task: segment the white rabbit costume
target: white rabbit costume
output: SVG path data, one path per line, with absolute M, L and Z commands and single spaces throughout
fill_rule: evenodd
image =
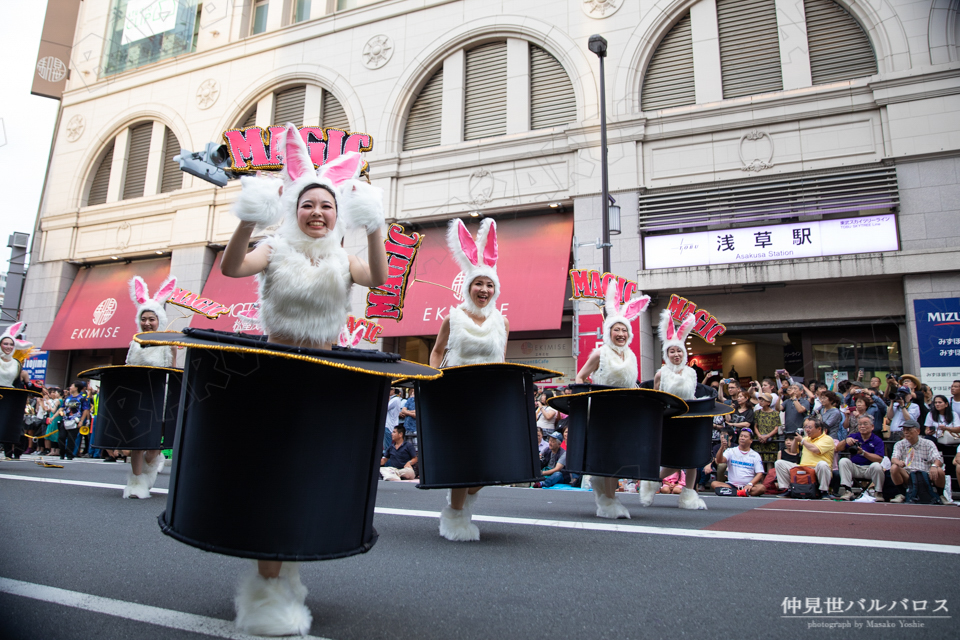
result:
M 18 359 L 14 357 L 14 353 L 18 351 L 26 352 L 34 345 L 29 342 L 21 340 L 18 337 L 22 332 L 25 327 L 25 323 L 21 322 L 16 322 L 8 327 L 0 336 L 0 340 L 10 337 L 14 342 L 14 352 L 7 354 L 0 352 L 0 386 L 13 387 L 16 380 L 20 377 L 22 369 L 22 364 Z
M 140 332 L 140 321 L 142 313 L 146 311 L 154 312 L 158 319 L 158 330 L 162 331 L 166 328 L 168 320 L 164 307 L 165 302 L 169 299 L 176 289 L 176 277 L 171 275 L 164 280 L 155 295 L 151 298 L 145 281 L 140 276 L 134 276 L 129 283 L 131 298 L 137 307 L 135 320 L 137 332 Z M 164 346 L 144 346 L 132 340 L 129 347 L 126 359 L 126 364 L 133 365 L 163 367 L 173 367 L 173 357 L 170 347 Z
M 315 170 L 306 144 L 294 125 L 288 123 L 278 143 L 285 160 L 281 179 L 270 177 L 243 177 L 241 194 L 233 207 L 234 214 L 243 221 L 255 222 L 260 229 L 280 224 L 276 232 L 263 241 L 272 249 L 268 266 L 257 277 L 259 288 L 259 319 L 268 336 L 285 338 L 298 343 L 335 343 L 349 312 L 351 279 L 348 254 L 340 244 L 346 227 L 365 227 L 369 234 L 383 226 L 382 191 L 358 179 L 364 162 L 359 153 L 346 153 Z M 302 232 L 297 223 L 297 205 L 301 194 L 313 185 L 323 187 L 333 194 L 337 207 L 337 222 L 323 238 L 313 238 Z
M 688 314 L 682 321 L 679 327 L 675 328 L 671 312 L 663 309 L 658 329 L 662 347 L 663 364 L 660 370 L 660 390 L 685 399 L 692 399 L 696 397 L 697 378 L 694 369 L 686 365 L 688 354 L 684 344 L 695 325 L 695 314 Z M 698 496 L 697 491 L 688 487 L 694 483 L 689 480 L 697 478 L 696 469 L 685 469 L 688 485 L 683 489 L 678 500 L 678 507 L 683 509 L 702 510 L 707 509 L 705 502 Z M 656 482 L 642 481 L 639 490 L 642 506 L 650 506 L 660 485 Z M 678 347 L 683 353 L 681 364 L 673 365 L 668 358 L 669 347 Z M 662 469 L 661 474 L 672 471 Z
M 264 240 L 271 250 L 267 266 L 257 277 L 259 300 L 259 323 L 271 340 L 281 338 L 301 344 L 342 344 L 341 336 L 350 308 L 350 291 L 353 284 L 348 254 L 341 245 L 345 229 L 365 227 L 369 235 L 383 226 L 382 191 L 358 179 L 363 163 L 360 153 L 345 153 L 315 169 L 307 146 L 294 124 L 287 123 L 278 147 L 285 161 L 280 179 L 269 177 L 245 177 L 241 179 L 242 191 L 232 210 L 238 218 L 264 228 L 280 224 L 275 233 Z M 241 580 L 235 599 L 236 625 L 244 633 L 256 635 L 303 635 L 309 631 L 313 616 L 304 604 L 307 590 L 300 581 L 298 563 L 283 562 L 277 578 L 267 578 L 253 570 Z M 300 229 L 297 218 L 298 201 L 303 193 L 313 187 L 323 188 L 333 195 L 338 216 L 333 226 L 322 238 L 311 238 Z M 359 333 L 342 338 L 357 344 Z
M 630 347 L 633 337 L 631 323 L 646 309 L 650 302 L 650 296 L 643 296 L 629 300 L 621 306 L 618 302 L 619 295 L 617 284 L 611 281 L 608 285 L 605 300 L 606 317 L 603 324 L 603 344 L 595 349 L 599 356 L 599 369 L 590 377 L 594 383 L 621 388 L 631 388 L 636 387 L 638 375 L 638 366 L 635 354 Z M 628 333 L 626 346 L 620 348 L 613 342 L 611 332 L 614 325 L 619 323 L 626 327 Z
M 497 271 L 498 250 L 495 220 L 487 218 L 482 221 L 475 241 L 460 219 L 450 220 L 447 233 L 447 244 L 463 275 L 462 294 L 463 302 L 449 311 L 449 337 L 442 367 L 499 362 L 504 360 L 507 336 L 504 318 L 495 305 L 501 291 Z M 441 510 L 439 528 L 441 536 L 452 541 L 479 541 L 479 529 L 472 521 L 472 506 L 478 494 L 467 495 L 462 510 L 453 509 L 449 503 L 453 491 L 448 491 L 448 505 Z M 479 277 L 487 277 L 494 282 L 494 292 L 485 307 L 479 309 L 469 295 L 471 285 Z M 467 312 L 484 318 L 483 325 L 477 325 Z
M 685 346 L 685 341 L 694 328 L 696 317 L 692 314 L 688 314 L 677 329 L 674 328 L 672 316 L 669 310 L 662 310 L 659 328 L 659 336 L 662 346 L 662 352 L 664 363 L 660 370 L 660 390 L 677 396 L 683 399 L 695 399 L 697 380 L 695 371 L 687 365 L 688 356 Z M 673 365 L 667 355 L 669 347 L 677 347 L 683 351 L 683 358 L 681 364 Z

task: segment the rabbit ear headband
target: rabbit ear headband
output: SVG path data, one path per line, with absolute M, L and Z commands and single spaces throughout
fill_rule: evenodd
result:
M 450 220 L 447 233 L 447 243 L 453 257 L 463 275 L 461 294 L 463 301 L 462 306 L 472 313 L 487 317 L 496 307 L 496 301 L 500 293 L 500 282 L 497 275 L 496 266 L 498 259 L 498 248 L 495 220 L 489 218 L 482 220 L 476 239 L 472 237 L 461 219 Z M 477 277 L 488 277 L 493 281 L 495 290 L 487 305 L 482 308 L 477 307 L 469 296 L 470 286 Z
M 297 236 L 297 206 L 301 195 L 312 186 L 326 188 L 333 196 L 337 206 L 337 220 L 328 238 L 338 246 L 346 227 L 356 228 L 365 227 L 369 233 L 383 225 L 382 191 L 358 180 L 364 163 L 359 153 L 347 152 L 315 169 L 307 146 L 300 133 L 292 123 L 287 123 L 277 143 L 285 161 L 280 179 L 248 176 L 241 179 L 243 190 L 232 210 L 240 219 L 257 223 L 258 227 L 264 228 L 283 222 L 282 232 Z
M 156 314 L 159 322 L 158 330 L 164 330 L 167 325 L 167 317 L 163 305 L 169 299 L 176 289 L 176 277 L 171 275 L 165 279 L 154 296 L 150 298 L 146 283 L 141 277 L 135 276 L 129 281 L 130 297 L 137 306 L 136 319 L 137 331 L 140 331 L 140 322 L 141 314 L 145 311 L 151 311 Z
M 605 312 L 606 316 L 603 326 L 603 340 L 606 345 L 617 350 L 621 349 L 613 343 L 611 333 L 613 326 L 618 323 L 625 325 L 628 332 L 627 346 L 632 343 L 633 335 L 631 324 L 648 306 L 650 302 L 650 296 L 642 296 L 630 299 L 623 306 L 619 305 L 619 289 L 616 282 L 610 281 L 605 294 Z
M 343 326 L 338 338 L 338 345 L 341 347 L 349 347 L 356 348 L 363 337 L 365 328 L 364 325 L 358 322 L 352 333 L 348 330 L 347 325 Z
M 33 347 L 33 344 L 27 341 L 21 340 L 16 337 L 22 333 L 26 326 L 24 322 L 16 322 L 8 327 L 0 336 L 0 341 L 6 338 L 12 339 L 14 343 L 16 352 L 17 351 L 25 350 Z
M 664 362 L 669 362 L 667 355 L 668 349 L 672 346 L 679 347 L 683 352 L 684 356 L 682 366 L 686 365 L 688 356 L 685 344 L 686 339 L 693 330 L 695 323 L 695 315 L 691 313 L 684 318 L 679 327 L 675 329 L 671 312 L 665 309 L 661 313 L 661 317 L 658 329 L 659 336 L 662 346 L 662 353 Z

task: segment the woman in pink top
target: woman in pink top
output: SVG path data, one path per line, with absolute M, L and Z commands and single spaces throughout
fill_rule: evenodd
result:
M 662 485 L 659 492 L 663 494 L 675 494 L 679 495 L 686 485 L 685 479 L 686 479 L 684 470 L 680 470 L 662 479 Z

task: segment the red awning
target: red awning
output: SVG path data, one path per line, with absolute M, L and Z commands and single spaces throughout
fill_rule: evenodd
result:
M 253 334 L 258 334 L 262 333 L 257 327 L 249 325 L 241 325 L 239 318 L 240 312 L 249 312 L 258 299 L 258 287 L 254 276 L 242 278 L 231 278 L 223 275 L 220 268 L 221 260 L 223 253 L 217 255 L 202 292 L 202 297 L 215 301 L 231 309 L 230 313 L 221 315 L 215 321 L 198 314 L 194 315 L 189 326 L 205 329 L 213 329 L 231 332 L 236 331 Z
M 136 307 L 129 295 L 129 280 L 135 275 L 141 276 L 145 281 L 151 294 L 156 291 L 170 272 L 170 259 L 154 260 L 81 269 L 62 304 L 41 349 L 48 350 L 107 349 L 128 347 L 134 333 L 139 330 L 136 324 Z
M 557 330 L 561 325 L 564 293 L 568 272 L 574 217 L 569 214 L 549 214 L 497 222 L 499 257 L 497 268 L 502 290 L 497 303 L 503 314 L 509 319 L 511 331 Z M 450 307 L 462 302 L 449 288 L 460 289 L 454 281 L 459 279 L 460 270 L 450 255 L 445 242 L 445 227 L 425 230 L 423 242 L 414 263 L 405 299 L 402 320 L 377 319 L 384 329 L 381 335 L 387 337 L 436 335 Z M 477 232 L 478 223 L 467 223 L 472 235 Z

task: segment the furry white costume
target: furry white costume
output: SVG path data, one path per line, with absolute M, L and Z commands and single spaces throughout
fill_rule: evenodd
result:
M 232 210 L 237 217 L 263 228 L 279 224 L 278 230 L 264 241 L 271 249 L 268 265 L 257 277 L 259 289 L 259 321 L 265 333 L 273 339 L 281 337 L 295 342 L 313 344 L 337 343 L 348 316 L 352 282 L 348 255 L 341 245 L 345 228 L 365 227 L 369 235 L 383 225 L 382 191 L 358 180 L 363 163 L 359 153 L 347 153 L 315 169 L 305 142 L 294 125 L 288 123 L 278 146 L 285 160 L 280 179 L 265 177 L 245 177 L 241 179 L 242 191 Z M 301 582 L 297 563 L 283 562 L 278 578 L 266 578 L 256 573 L 245 578 L 239 587 L 235 600 L 237 627 L 245 633 L 261 635 L 304 635 L 310 628 L 311 614 L 304 604 L 307 591 Z M 297 207 L 301 194 L 313 187 L 323 188 L 334 196 L 338 219 L 323 238 L 313 238 L 301 231 L 297 219 Z
M 495 221 L 491 219 L 483 219 L 475 242 L 461 220 L 455 219 L 450 222 L 447 234 L 447 243 L 453 257 L 463 273 L 462 297 L 464 302 L 449 311 L 449 325 L 450 331 L 443 367 L 498 362 L 504 361 L 507 338 L 506 326 L 502 315 L 496 307 L 496 301 L 500 293 L 500 284 L 496 269 L 498 251 Z M 448 505 L 442 509 L 440 520 L 440 536 L 453 541 L 479 541 L 479 529 L 472 522 L 472 506 L 478 496 L 468 494 L 462 510 L 453 509 L 449 504 L 451 495 L 448 491 Z M 494 282 L 494 291 L 486 306 L 478 308 L 469 295 L 471 284 L 479 277 L 487 277 Z M 481 325 L 477 325 L 467 312 L 486 318 Z
M 21 322 L 16 322 L 8 327 L 0 336 L 0 340 L 10 338 L 14 343 L 14 351 L 9 354 L 0 353 L 0 386 L 12 387 L 17 379 L 19 378 L 22 370 L 22 363 L 15 356 L 15 352 L 22 352 L 26 353 L 34 344 L 17 338 L 25 328 L 25 323 Z
M 146 283 L 140 276 L 134 276 L 129 283 L 131 300 L 137 305 L 137 310 L 135 320 L 137 332 L 140 332 L 140 320 L 143 312 L 148 311 L 155 313 L 158 319 L 158 330 L 163 331 L 169 322 L 163 305 L 170 297 L 176 289 L 176 277 L 171 275 L 165 279 L 154 296 L 150 297 Z M 163 367 L 173 367 L 173 357 L 170 347 L 162 346 L 146 347 L 132 340 L 129 347 L 126 359 L 126 364 L 133 365 Z
M 674 395 L 684 399 L 691 399 L 695 397 L 697 380 L 695 371 L 687 365 L 688 356 L 685 346 L 685 340 L 694 328 L 696 317 L 692 314 L 688 314 L 675 331 L 672 317 L 669 310 L 663 310 L 658 330 L 661 343 L 664 363 L 660 370 L 660 390 Z M 670 347 L 678 347 L 683 353 L 682 362 L 677 365 L 672 364 L 667 355 Z
M 649 306 L 650 296 L 643 296 L 629 300 L 621 306 L 618 303 L 618 288 L 615 282 L 608 283 L 605 299 L 606 317 L 603 324 L 603 344 L 594 351 L 599 353 L 599 368 L 591 377 L 593 383 L 622 388 L 635 388 L 638 376 L 638 366 L 635 354 L 630 347 L 633 339 L 632 322 Z M 612 340 L 612 329 L 615 324 L 620 324 L 627 328 L 627 344 L 623 347 L 618 347 Z
M 688 355 L 685 346 L 685 341 L 694 328 L 695 322 L 695 314 L 689 314 L 684 318 L 679 327 L 675 329 L 671 312 L 667 310 L 662 310 L 658 331 L 662 346 L 663 365 L 660 370 L 660 390 L 685 399 L 692 399 L 696 397 L 697 380 L 695 371 L 687 365 Z M 683 509 L 702 510 L 707 509 L 705 502 L 700 498 L 695 490 L 690 488 L 688 482 L 688 486 L 682 489 L 678 502 L 678 507 Z M 650 506 L 660 486 L 658 482 L 642 481 L 639 490 L 642 506 Z M 683 353 L 681 364 L 673 365 L 668 358 L 669 347 L 678 347 Z M 686 469 L 687 478 L 696 478 L 696 469 Z
M 242 220 L 256 223 L 258 227 L 264 228 L 280 223 L 276 233 L 264 240 L 272 248 L 268 267 L 257 276 L 259 288 L 259 318 L 266 334 L 300 343 L 335 343 L 348 315 L 352 282 L 348 255 L 341 245 L 346 227 L 365 227 L 369 234 L 383 225 L 382 191 L 358 179 L 363 163 L 359 153 L 346 153 L 315 170 L 306 144 L 294 125 L 288 123 L 279 143 L 285 160 L 281 179 L 266 177 L 245 177 L 241 179 L 242 191 L 233 208 L 234 214 Z M 323 238 L 313 238 L 302 232 L 297 222 L 297 203 L 303 192 L 314 185 L 327 189 L 335 197 L 338 220 Z

